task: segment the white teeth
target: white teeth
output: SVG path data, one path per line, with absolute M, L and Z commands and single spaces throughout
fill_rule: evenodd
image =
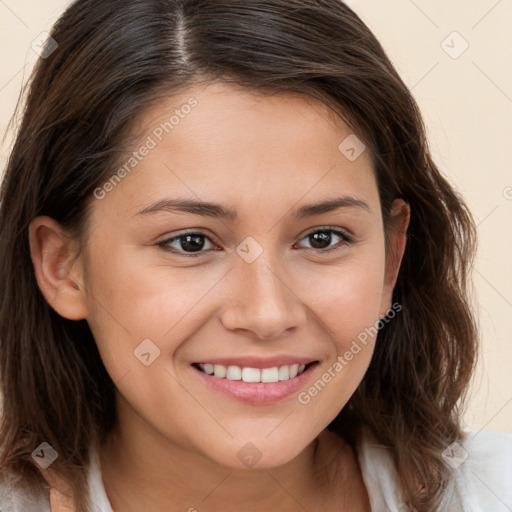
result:
M 261 380 L 261 370 L 256 368 L 246 367 L 245 366 L 242 370 L 242 380 L 245 382 L 260 382 Z
M 305 370 L 305 365 L 293 364 L 261 369 L 249 367 L 241 367 L 233 365 L 227 366 L 219 365 L 215 365 L 207 363 L 199 363 L 198 365 L 203 372 L 218 378 L 225 378 L 229 380 L 241 380 L 245 382 L 252 383 L 262 382 L 263 383 L 272 383 L 280 381 L 286 381 L 299 375 Z
M 226 367 L 225 367 L 221 365 L 214 365 L 214 376 L 220 378 L 224 378 L 226 375 L 227 371 Z
M 279 378 L 279 371 L 278 367 L 271 367 L 273 368 L 268 368 L 262 369 L 261 374 L 261 382 L 267 383 L 274 382 L 278 382 Z
M 280 381 L 284 380 L 288 380 L 290 377 L 290 368 L 287 366 L 281 366 L 278 371 L 278 377 Z
M 236 366 L 228 366 L 226 374 L 226 378 L 229 380 L 241 380 L 242 378 L 242 372 L 240 367 Z

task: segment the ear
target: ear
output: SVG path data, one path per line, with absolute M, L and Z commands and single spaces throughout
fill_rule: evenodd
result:
M 391 307 L 393 290 L 395 286 L 399 272 L 406 245 L 406 234 L 410 219 L 410 207 L 403 199 L 395 199 L 392 205 L 390 213 L 391 216 L 388 236 L 389 240 L 389 246 L 386 255 L 386 260 L 384 284 L 381 315 L 385 316 L 387 312 Z
M 87 313 L 85 298 L 82 291 L 82 275 L 80 261 L 77 256 L 78 243 L 64 231 L 59 223 L 47 216 L 39 216 L 32 220 L 29 226 L 29 238 L 31 258 L 33 263 L 37 282 L 43 295 L 52 308 L 63 317 L 72 320 L 86 319 Z

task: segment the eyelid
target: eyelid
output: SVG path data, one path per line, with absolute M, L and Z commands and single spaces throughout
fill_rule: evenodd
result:
M 213 245 L 217 246 L 217 244 L 211 235 L 207 234 L 204 229 L 200 228 L 190 228 L 183 231 L 178 232 L 177 234 L 166 238 L 160 242 L 156 244 L 164 250 L 172 254 L 175 254 L 187 256 L 199 256 L 205 254 L 210 251 L 217 249 L 203 250 L 199 251 L 195 253 L 189 253 L 175 249 L 172 249 L 166 246 L 166 245 L 179 239 L 187 235 L 199 235 L 210 241 Z
M 307 247 L 304 249 L 308 249 L 318 255 L 329 254 L 343 248 L 343 246 L 351 245 L 354 241 L 354 239 L 350 233 L 345 229 L 338 226 L 320 226 L 312 229 L 306 232 L 301 237 L 299 242 L 303 240 L 312 234 L 319 232 L 326 231 L 334 233 L 334 235 L 340 237 L 342 242 L 339 242 L 333 246 L 322 249 L 309 248 Z
M 352 236 L 349 231 L 345 229 L 338 226 L 330 226 L 322 226 L 313 228 L 305 232 L 302 236 L 301 240 L 307 236 L 314 233 L 322 231 L 331 231 L 337 233 L 339 233 L 349 241 L 352 242 L 354 241 Z
M 182 255 L 187 257 L 191 256 L 192 257 L 199 256 L 216 249 L 204 250 L 188 253 L 184 251 L 170 249 L 165 245 L 189 234 L 198 235 L 202 236 L 211 242 L 212 244 L 217 245 L 213 238 L 209 235 L 201 228 L 189 228 L 161 241 L 157 245 L 168 252 L 174 254 Z M 319 226 L 310 229 L 301 235 L 299 242 L 311 234 L 323 231 L 330 231 L 341 238 L 343 241 L 331 247 L 324 249 L 306 248 L 318 253 L 326 253 L 340 248 L 344 245 L 349 244 L 354 242 L 352 235 L 345 229 L 338 226 Z

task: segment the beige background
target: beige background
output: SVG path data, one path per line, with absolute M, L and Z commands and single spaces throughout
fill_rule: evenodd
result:
M 389 0 L 353 0 L 348 2 L 376 34 L 419 103 L 425 118 L 435 158 L 450 180 L 467 200 L 478 224 L 479 238 L 479 252 L 474 268 L 474 281 L 478 297 L 482 339 L 482 353 L 466 419 L 468 428 L 512 431 L 512 221 L 512 30 L 512 0 Z M 68 2 L 56 0 L 0 0 L 0 135 L 4 133 L 15 106 L 21 86 L 28 76 L 37 56 L 31 48 L 31 42 L 43 31 L 49 29 Z M 11 139 L 9 135 L 0 150 L 0 169 L 4 168 Z

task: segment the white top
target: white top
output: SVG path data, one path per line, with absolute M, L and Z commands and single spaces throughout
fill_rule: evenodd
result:
M 446 463 L 452 468 L 454 478 L 451 485 L 444 494 L 443 501 L 437 512 L 512 512 L 512 433 L 481 431 L 469 433 L 466 441 L 461 445 L 454 443 L 443 452 Z M 367 434 L 357 452 L 359 462 L 373 512 L 403 512 L 407 510 L 402 500 L 397 483 L 397 475 L 390 455 L 387 449 L 373 441 Z M 48 498 L 42 495 L 37 497 L 29 497 L 13 492 L 8 483 L 0 482 L 0 512 L 50 512 Z M 88 477 L 90 493 L 93 504 L 92 512 L 113 512 L 104 488 L 97 454 L 93 452 Z

